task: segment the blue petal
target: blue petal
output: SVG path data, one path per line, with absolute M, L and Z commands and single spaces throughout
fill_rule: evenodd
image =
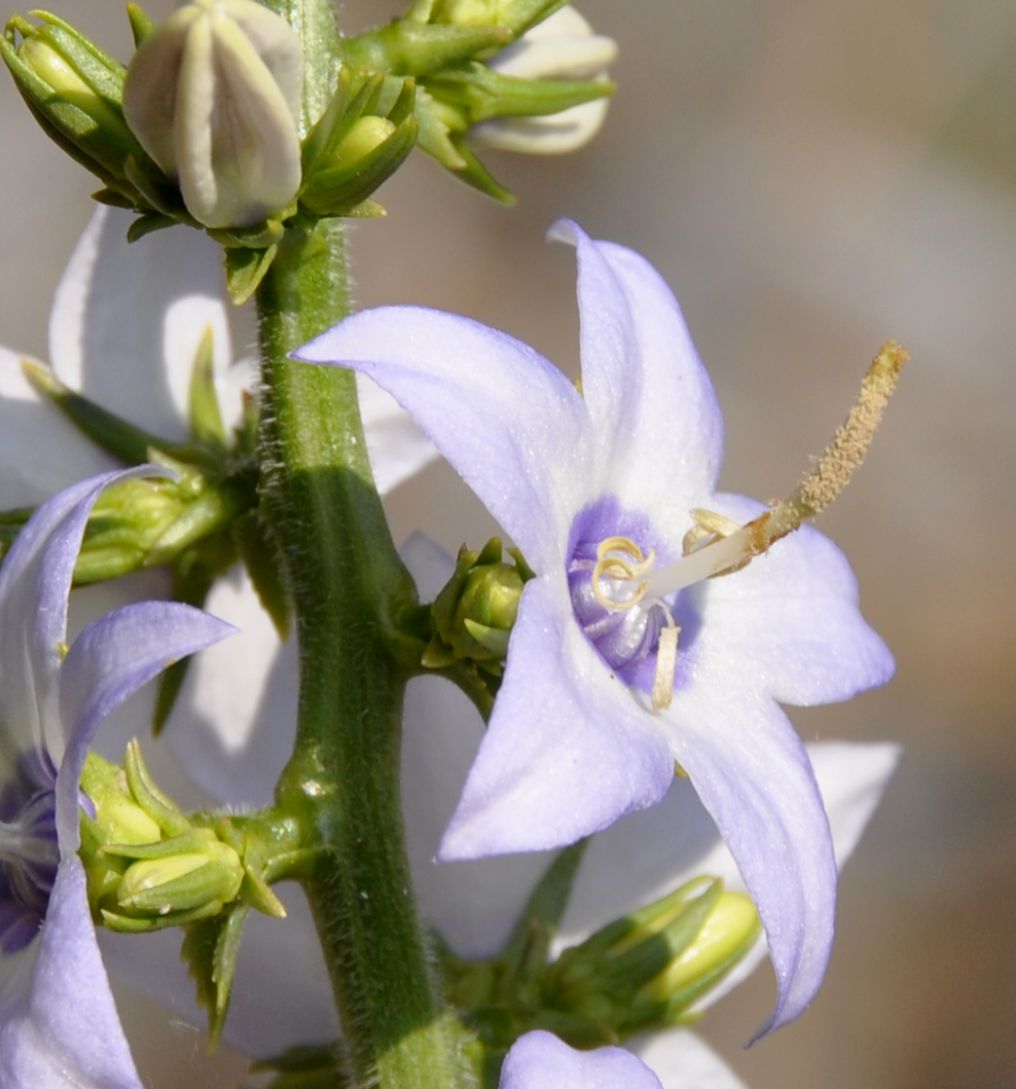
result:
M 585 1052 L 575 1050 L 548 1032 L 534 1031 L 521 1036 L 507 1054 L 502 1068 L 499 1089 L 661 1089 L 659 1080 L 643 1062 L 629 1052 L 617 1047 L 607 1047 Z
M 601 444 L 610 445 L 610 489 L 632 505 L 650 514 L 658 527 L 680 539 L 687 528 L 685 515 L 713 491 L 723 457 L 723 419 L 710 379 L 699 358 L 674 294 L 653 267 L 642 256 L 614 243 L 591 240 L 575 223 L 562 219 L 551 228 L 551 237 L 577 245 L 583 394 Z
M 673 780 L 673 760 L 661 720 L 647 713 L 627 686 L 611 674 L 570 615 L 567 596 L 562 604 L 545 580 L 533 580 L 524 591 L 510 645 L 504 680 L 483 742 L 438 855 L 444 861 L 563 846 L 608 826 L 622 815 L 659 803 Z
M 73 854 L 61 863 L 39 942 L 28 990 L 18 1008 L 0 1025 L 0 1087 L 7 1089 L 143 1089 L 117 1015 L 100 955 L 87 903 L 83 867 Z
M 36 747 L 47 750 L 57 763 L 62 756 L 65 739 L 58 732 L 59 717 L 55 703 L 67 614 L 67 602 L 80 544 L 91 509 L 103 488 L 120 480 L 141 475 L 165 475 L 165 471 L 154 465 L 106 474 L 73 484 L 40 506 L 19 533 L 0 570 L 0 719 L 3 723 L 2 741 L 9 757 Z
M 78 821 L 78 782 L 90 742 L 104 717 L 139 688 L 177 660 L 221 640 L 236 629 L 200 610 L 174 602 L 145 602 L 124 606 L 89 624 L 78 636 L 64 660 L 60 676 L 60 711 L 68 737 L 67 751 L 57 778 L 57 829 L 62 853 L 76 850 L 79 842 Z
M 386 307 L 354 315 L 294 353 L 300 360 L 345 366 L 368 375 L 406 409 L 526 554 L 530 563 L 539 570 L 561 561 L 573 512 L 582 500 L 568 492 L 581 477 L 579 457 L 588 420 L 581 398 L 565 376 L 530 347 L 500 332 L 463 317 L 412 307 Z
M 747 697 L 743 690 L 724 684 L 725 673 L 699 679 L 681 692 L 665 717 L 671 728 L 675 754 L 730 850 L 763 923 L 778 986 L 777 1006 L 759 1036 L 796 1018 L 817 993 L 825 973 L 833 939 L 837 877 L 832 838 L 822 799 L 807 753 L 784 713 L 766 696 Z

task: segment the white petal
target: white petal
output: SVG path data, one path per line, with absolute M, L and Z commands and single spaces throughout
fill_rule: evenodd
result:
M 117 468 L 116 462 L 83 436 L 55 407 L 36 392 L 25 378 L 21 365 L 21 356 L 0 347 L 0 510 L 36 505 L 79 479 Z
M 188 390 L 196 347 L 206 327 L 212 328 L 215 367 L 224 370 L 232 357 L 220 248 L 199 231 L 177 228 L 159 231 L 128 245 L 125 235 L 133 216 L 124 211 L 102 207 L 96 211 L 78 243 L 56 293 L 50 324 L 50 354 L 55 373 L 64 383 L 139 426 L 173 441 L 186 438 Z M 225 415 L 232 416 L 236 409 L 227 407 Z
M 238 634 L 196 657 L 189 665 L 186 680 L 164 733 L 171 751 L 199 785 L 221 804 L 270 805 L 277 778 L 290 754 L 295 734 L 298 685 L 296 638 L 282 645 L 243 568 L 237 566 L 215 582 L 204 608 L 239 628 Z
M 626 1045 L 656 1073 L 665 1089 L 745 1089 L 744 1083 L 719 1059 L 699 1037 L 684 1029 L 675 1029 L 632 1039 Z

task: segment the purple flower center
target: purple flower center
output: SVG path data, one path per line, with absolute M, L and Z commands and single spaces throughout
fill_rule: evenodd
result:
M 666 562 L 670 559 L 670 551 L 645 516 L 624 509 L 615 496 L 607 496 L 579 512 L 572 526 L 567 573 L 574 613 L 585 634 L 604 662 L 627 683 L 643 687 L 652 676 L 652 666 L 659 644 L 660 632 L 667 623 L 667 612 L 660 602 L 647 600 L 623 609 L 610 609 L 603 604 L 602 597 L 610 594 L 610 580 L 602 577 L 598 587 L 594 586 L 593 576 L 601 543 L 614 538 L 624 538 L 647 556 L 654 552 L 657 559 Z
M 48 753 L 36 751 L 23 755 L 17 762 L 13 778 L 0 793 L 0 952 L 13 953 L 27 945 L 34 937 L 45 914 L 59 863 L 59 852 L 55 819 L 56 770 Z

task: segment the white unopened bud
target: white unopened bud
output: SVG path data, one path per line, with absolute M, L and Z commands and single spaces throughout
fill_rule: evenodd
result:
M 162 169 L 178 181 L 185 205 L 192 216 L 208 228 L 251 227 L 292 200 L 300 185 L 300 145 L 297 125 L 302 85 L 302 52 L 298 36 L 284 19 L 251 0 L 194 0 L 181 6 L 143 42 L 129 66 L 124 91 L 124 114 L 137 139 Z
M 529 30 L 516 42 L 488 62 L 490 67 L 505 75 L 534 80 L 606 80 L 608 66 L 617 56 L 617 46 L 612 38 L 595 34 L 590 25 L 572 6 L 566 6 Z M 593 139 L 603 124 L 608 108 L 608 99 L 601 98 L 546 116 L 500 118 L 477 125 L 473 132 L 488 145 L 503 150 L 534 154 L 564 154 L 576 150 Z

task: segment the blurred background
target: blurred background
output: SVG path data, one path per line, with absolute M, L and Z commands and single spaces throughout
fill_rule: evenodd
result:
M 842 417 L 870 357 L 889 336 L 909 346 L 914 360 L 865 469 L 820 524 L 846 550 L 860 578 L 866 616 L 897 653 L 898 675 L 888 687 L 837 707 L 793 712 L 803 737 L 901 741 L 906 750 L 899 770 L 842 885 L 838 939 L 825 989 L 800 1021 L 747 1052 L 741 1048 L 772 1002 L 772 981 L 764 970 L 708 1015 L 701 1030 L 753 1089 L 821 1085 L 825 1089 L 1000 1089 L 1014 1084 L 1016 999 L 1013 690 L 1014 407 L 1016 397 L 1013 320 L 1016 279 L 1016 3 L 999 0 L 963 5 L 934 0 L 805 4 L 788 0 L 676 0 L 664 4 L 584 0 L 582 13 L 620 44 L 618 91 L 601 138 L 581 153 L 560 160 L 489 155 L 493 171 L 520 199 L 512 211 L 488 203 L 419 156 L 380 192 L 389 218 L 356 226 L 352 237 L 358 303 L 413 302 L 457 310 L 512 331 L 567 369 L 578 364 L 573 262 L 569 251 L 544 245 L 544 230 L 560 214 L 576 218 L 593 235 L 622 242 L 647 256 L 675 288 L 726 415 L 725 488 L 762 497 L 784 494 Z M 89 210 L 90 181 L 38 133 L 10 84 L 0 89 L 5 154 L 0 341 L 42 356 L 52 291 Z M 438 465 L 393 498 L 397 534 L 422 526 L 448 548 L 482 541 L 493 527 L 452 473 Z M 131 48 L 120 3 L 77 0 L 55 8 L 124 59 Z M 352 31 L 395 12 L 395 5 L 362 0 L 345 5 L 345 26 Z M 227 1056 L 209 1085 L 234 1085 Z M 163 16 L 172 5 L 152 1 L 149 13 Z

